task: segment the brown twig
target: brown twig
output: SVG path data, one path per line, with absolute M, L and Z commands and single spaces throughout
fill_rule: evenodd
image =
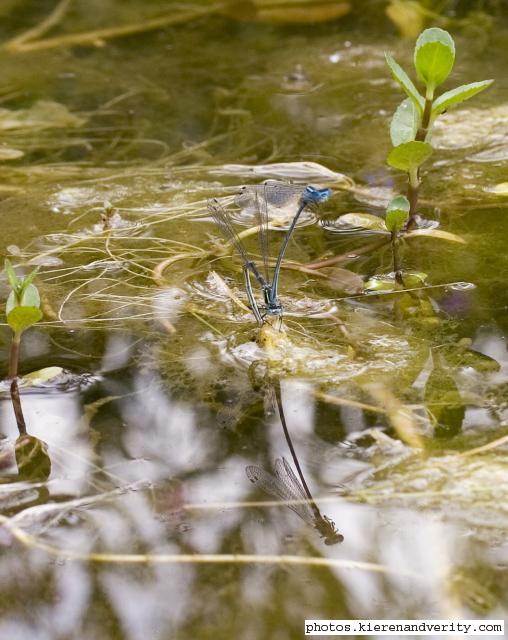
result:
M 137 34 L 187 22 L 193 19 L 219 12 L 223 7 L 222 3 L 192 9 L 185 12 L 169 14 L 141 22 L 77 33 L 36 40 L 32 39 L 34 31 L 37 35 L 48 30 L 48 22 L 52 19 L 49 27 L 58 21 L 55 19 L 56 10 L 40 25 L 29 32 L 15 38 L 4 44 L 3 48 L 11 53 L 18 53 L 73 46 L 101 46 L 105 40 Z M 60 19 L 60 14 L 56 18 Z
M 356 257 L 376 250 L 390 241 L 388 237 L 383 239 L 369 244 L 362 247 L 328 259 L 306 264 L 302 266 L 308 270 L 316 270 L 334 265 L 340 263 L 355 259 Z

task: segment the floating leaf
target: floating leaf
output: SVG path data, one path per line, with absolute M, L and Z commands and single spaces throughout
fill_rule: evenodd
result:
M 452 70 L 455 58 L 455 47 L 454 42 L 449 33 L 439 28 L 431 28 L 425 30 L 418 38 L 415 47 L 414 62 L 417 73 L 421 80 L 432 90 L 446 79 Z
M 504 196 L 508 196 L 508 182 L 503 182 L 505 183 L 500 183 L 492 187 L 485 188 L 485 191 L 492 193 L 496 195 Z
M 86 121 L 70 112 L 65 105 L 50 101 L 45 101 L 41 100 L 36 102 L 33 106 L 27 109 L 13 110 L 0 108 L 0 130 L 31 129 L 41 130 L 51 128 L 57 128 L 78 127 L 83 125 Z
M 387 229 L 391 232 L 398 232 L 403 228 L 407 220 L 410 208 L 410 204 L 408 200 L 405 196 L 399 195 L 392 199 L 388 205 L 386 215 L 385 222 Z
M 463 238 L 450 232 L 444 231 L 440 229 L 435 229 L 430 228 L 426 229 L 417 229 L 406 234 L 405 238 L 425 237 L 429 237 L 458 243 L 463 244 L 468 243 Z
M 39 308 L 28 306 L 15 306 L 7 315 L 7 322 L 15 334 L 19 335 L 24 331 L 39 321 L 42 317 L 42 313 Z
M 339 220 L 341 224 L 348 225 L 352 227 L 360 228 L 369 230 L 386 231 L 386 226 L 384 220 L 381 218 L 372 214 L 362 213 L 348 213 L 340 216 Z
M 420 113 L 423 114 L 424 104 L 424 98 L 419 93 L 412 81 L 402 68 L 398 64 L 390 54 L 385 53 L 385 57 L 393 77 L 399 84 L 413 102 Z
M 0 161 L 7 160 L 12 160 L 20 158 L 24 156 L 24 152 L 20 150 L 7 147 L 3 146 L 0 146 Z
M 407 98 L 398 107 L 392 119 L 390 126 L 390 134 L 392 143 L 395 147 L 403 143 L 414 140 L 419 126 L 419 117 L 418 112 L 411 99 Z
M 232 175 L 243 177 L 258 177 L 280 179 L 289 179 L 298 181 L 319 180 L 329 182 L 344 183 L 348 186 L 353 186 L 353 180 L 342 173 L 335 172 L 317 162 L 302 162 L 273 163 L 262 165 L 226 164 L 209 170 L 209 174 Z
M 61 367 L 53 366 L 51 367 L 46 367 L 36 371 L 23 375 L 20 381 L 20 385 L 24 387 L 27 386 L 31 386 L 48 382 L 54 379 L 59 376 L 63 373 L 63 369 Z
M 399 145 L 390 152 L 387 159 L 387 163 L 394 168 L 408 172 L 421 166 L 432 154 L 432 148 L 430 144 L 423 142 L 415 141 L 411 141 Z
M 435 100 L 432 107 L 432 118 L 434 118 L 438 115 L 452 106 L 460 103 L 472 97 L 489 87 L 493 82 L 493 80 L 485 80 L 460 86 L 444 93 Z

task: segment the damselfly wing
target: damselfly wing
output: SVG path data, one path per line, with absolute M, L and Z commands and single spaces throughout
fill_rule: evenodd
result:
M 285 458 L 275 460 L 275 476 L 256 465 L 250 465 L 246 467 L 246 473 L 249 480 L 268 494 L 283 502 L 291 509 L 305 522 L 317 530 L 327 545 L 332 545 L 343 541 L 343 536 L 337 532 L 334 524 L 327 516 L 323 517 L 311 496 L 307 494 L 291 467 Z

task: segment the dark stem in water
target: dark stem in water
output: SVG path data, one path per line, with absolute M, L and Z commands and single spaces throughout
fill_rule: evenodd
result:
M 26 425 L 22 409 L 18 385 L 17 381 L 20 343 L 20 334 L 15 334 L 12 339 L 10 352 L 8 377 L 11 381 L 10 390 L 12 403 L 17 425 L 20 435 L 26 434 Z
M 415 170 L 414 172 L 410 172 L 409 176 L 407 196 L 410 203 L 410 208 L 408 221 L 406 225 L 406 230 L 410 230 L 415 229 L 417 225 L 416 221 L 416 217 L 418 213 L 418 203 L 420 184 L 419 170 Z M 429 93 L 426 98 L 421 127 L 419 128 L 415 137 L 415 141 L 424 142 L 427 136 L 432 111 L 433 99 L 433 93 Z
M 399 250 L 399 236 L 397 230 L 393 230 L 391 233 L 391 243 L 393 262 L 393 268 L 395 275 L 395 279 L 397 283 L 403 285 L 403 281 L 402 277 Z
M 20 335 L 15 334 L 12 339 L 10 352 L 9 367 L 8 375 L 9 379 L 15 379 L 18 374 L 19 351 L 20 345 Z

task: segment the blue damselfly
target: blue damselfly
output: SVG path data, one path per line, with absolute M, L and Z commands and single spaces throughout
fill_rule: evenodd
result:
M 230 218 L 218 200 L 213 199 L 208 202 L 208 209 L 227 240 L 232 243 L 242 259 L 246 292 L 254 315 L 259 325 L 263 324 L 265 316 L 281 317 L 283 311 L 278 296 L 278 285 L 281 266 L 288 245 L 299 218 L 303 211 L 307 206 L 325 201 L 331 194 L 331 190 L 327 188 L 320 189 L 312 186 L 300 186 L 268 180 L 265 184 L 243 187 L 235 200 L 240 207 L 247 207 L 253 210 L 257 219 L 259 244 L 264 266 L 264 274 L 262 274 L 244 246 L 233 226 Z M 296 210 L 288 227 L 279 250 L 272 277 L 269 272 L 269 243 L 268 238 L 269 216 L 268 210 L 270 206 L 282 207 L 290 204 L 295 201 Z M 251 279 L 252 274 L 256 280 L 263 295 L 264 307 L 260 309 L 254 297 Z
M 343 541 L 343 536 L 337 531 L 334 523 L 326 516 L 322 516 L 311 495 L 307 494 L 285 457 L 275 460 L 275 476 L 269 473 L 260 467 L 255 465 L 246 466 L 246 473 L 249 480 L 265 492 L 286 504 L 291 509 L 305 522 L 318 531 L 326 545 L 333 545 Z

